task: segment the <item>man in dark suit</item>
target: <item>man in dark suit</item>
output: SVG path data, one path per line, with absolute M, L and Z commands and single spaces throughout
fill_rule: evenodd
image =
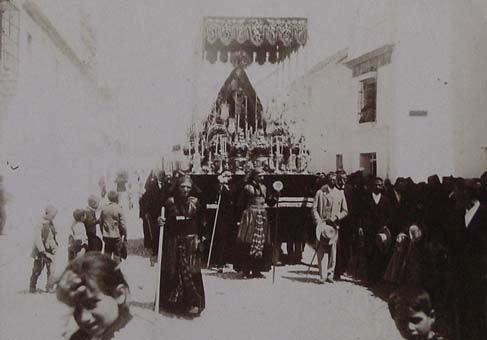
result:
M 480 203 L 478 197 L 479 182 L 475 180 L 466 180 L 458 199 L 464 204 L 464 209 L 457 211 L 457 225 L 453 226 L 452 249 L 452 256 L 455 262 L 454 316 L 454 330 L 453 339 L 464 339 L 475 340 L 484 339 L 487 332 L 487 326 L 485 322 L 486 287 L 487 281 L 487 207 Z
M 367 280 L 374 285 L 379 283 L 384 273 L 389 259 L 386 255 L 390 246 L 390 232 L 388 228 L 391 218 L 391 205 L 389 200 L 383 193 L 383 182 L 381 178 L 375 178 L 372 187 L 372 192 L 365 196 L 363 208 L 364 207 L 362 222 L 363 227 L 359 229 L 359 234 L 364 234 L 367 253 Z

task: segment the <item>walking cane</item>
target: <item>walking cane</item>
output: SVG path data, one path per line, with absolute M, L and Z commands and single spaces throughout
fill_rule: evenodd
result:
M 160 232 L 158 248 L 157 272 L 156 288 L 155 295 L 155 304 L 154 306 L 155 312 L 159 313 L 160 301 L 160 289 L 161 283 L 162 251 L 163 241 L 164 231 L 164 225 L 160 227 Z M 165 209 L 164 205 L 161 209 L 161 217 L 164 221 L 165 217 Z
M 318 239 L 318 242 L 316 248 L 314 252 L 314 254 L 309 265 L 308 266 L 307 272 L 306 276 L 309 276 L 310 267 L 311 267 L 314 260 L 317 254 L 317 252 L 320 246 L 321 241 L 321 237 L 319 241 Z
M 278 236 L 278 231 L 279 223 L 278 225 L 279 207 L 279 201 L 280 193 L 283 188 L 283 184 L 281 181 L 277 181 L 273 183 L 273 189 L 276 191 L 277 195 L 276 209 L 275 228 L 274 242 L 273 249 L 273 258 L 276 252 L 275 248 L 277 244 Z M 272 282 L 274 285 L 275 279 L 276 259 L 274 257 L 273 262 L 273 269 Z
M 214 223 L 211 240 L 210 245 L 208 258 L 207 263 L 207 268 L 211 267 L 210 266 L 210 262 L 211 258 L 212 250 L 214 239 L 216 228 L 219 211 L 222 193 L 223 188 L 220 189 L 222 189 L 219 194 L 216 212 L 215 216 Z

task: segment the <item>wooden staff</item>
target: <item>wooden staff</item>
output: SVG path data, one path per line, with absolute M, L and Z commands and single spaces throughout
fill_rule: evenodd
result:
M 276 262 L 279 261 L 280 249 L 276 250 L 276 248 L 278 241 L 278 236 L 279 224 L 278 220 L 279 216 L 279 201 L 281 192 L 283 188 L 283 183 L 280 181 L 275 181 L 273 184 L 273 188 L 275 191 L 277 196 L 277 200 L 275 208 L 276 209 L 275 226 L 275 231 L 273 249 L 273 267 L 272 282 L 274 285 L 275 279 L 275 274 Z M 278 255 L 276 259 L 276 251 Z
M 210 245 L 208 258 L 207 263 L 207 268 L 211 267 L 210 266 L 210 262 L 211 258 L 212 250 L 214 239 L 216 228 L 219 211 L 222 193 L 223 187 L 222 187 L 220 192 L 219 195 L 215 217 L 214 223 L 211 240 Z
M 276 262 L 279 261 L 280 249 L 276 250 L 276 248 L 278 240 L 278 230 L 279 226 L 278 222 L 279 208 L 279 194 L 277 200 L 276 204 L 276 208 L 275 227 L 274 243 L 273 248 L 273 256 L 274 258 L 273 265 L 272 282 L 274 285 L 275 279 Z M 276 253 L 278 254 L 276 259 Z
M 160 305 L 160 294 L 161 278 L 162 256 L 163 237 L 164 235 L 164 223 L 160 228 L 160 232 L 158 248 L 157 274 L 155 297 L 155 312 L 159 313 Z M 164 220 L 165 218 L 165 209 L 164 205 L 161 209 L 161 219 Z

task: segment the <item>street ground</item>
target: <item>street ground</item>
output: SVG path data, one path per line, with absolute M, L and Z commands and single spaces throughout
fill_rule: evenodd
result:
M 383 300 L 367 288 L 352 282 L 340 281 L 330 284 L 318 284 L 318 270 L 313 266 L 308 274 L 306 265 L 297 265 L 277 267 L 275 283 L 272 283 L 272 271 L 265 274 L 265 278 L 244 280 L 229 267 L 221 274 L 208 270 L 203 272 L 206 295 L 206 308 L 200 317 L 192 320 L 153 313 L 156 276 L 156 268 L 150 266 L 149 259 L 141 248 L 140 233 L 134 228 L 129 232 L 130 256 L 121 266 L 131 288 L 132 313 L 149 323 L 163 339 L 243 339 L 247 340 L 288 339 L 367 340 L 388 339 L 400 339 Z M 33 339 L 50 340 L 61 339 L 63 326 L 69 318 L 69 309 L 57 301 L 55 295 L 43 292 L 28 294 L 28 285 L 32 262 L 30 257 L 31 237 L 23 231 L 20 236 L 12 227 L 7 235 L 0 236 L 0 340 L 29 340 Z M 56 259 L 55 271 L 59 276 L 66 262 L 67 252 L 62 245 Z M 303 261 L 308 264 L 313 254 L 312 249 L 306 248 Z M 130 224 L 141 230 L 134 211 Z M 45 283 L 45 273 L 39 280 L 38 288 L 43 290 Z M 66 238 L 61 229 L 60 234 L 60 243 Z M 67 221 L 61 220 L 58 225 L 66 225 Z M 134 339 L 143 339 L 134 334 Z
M 148 258 L 131 255 L 123 265 L 131 290 L 132 310 L 139 316 L 150 321 L 165 339 L 331 339 L 376 339 L 400 339 L 388 313 L 386 303 L 367 289 L 354 283 L 342 281 L 323 285 L 317 284 L 317 269 L 311 268 L 309 276 L 305 265 L 284 266 L 276 268 L 276 282 L 272 285 L 272 272 L 266 273 L 264 279 L 243 280 L 229 268 L 222 275 L 211 271 L 204 271 L 204 279 L 207 303 L 206 309 L 199 318 L 192 320 L 156 314 L 151 311 L 153 306 L 156 272 L 155 267 L 150 267 Z M 27 256 L 19 257 L 14 261 L 5 263 L 2 255 L 0 294 L 0 340 L 42 339 L 61 339 L 62 328 L 70 311 L 57 301 L 54 294 L 43 293 L 31 294 L 27 292 L 31 261 Z M 0 247 L 5 250 L 6 240 L 2 239 Z M 37 287 L 44 288 L 43 277 Z

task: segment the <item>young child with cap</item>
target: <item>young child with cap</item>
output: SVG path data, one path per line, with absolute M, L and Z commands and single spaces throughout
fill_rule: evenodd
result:
M 68 255 L 68 260 L 70 261 L 79 256 L 84 254 L 88 249 L 88 239 L 85 228 L 84 224 L 85 216 L 85 211 L 81 209 L 76 209 L 73 213 L 74 220 L 72 225 L 69 238 Z
M 30 288 L 29 290 L 32 294 L 36 292 L 37 281 L 42 272 L 43 268 L 46 267 L 47 273 L 46 291 L 51 291 L 53 286 L 51 275 L 51 268 L 58 245 L 56 238 L 56 231 L 53 222 L 57 214 L 57 210 L 53 205 L 48 205 L 44 210 L 44 214 L 40 223 L 35 227 L 34 242 L 31 257 L 34 259 L 32 273 L 30 280 Z

